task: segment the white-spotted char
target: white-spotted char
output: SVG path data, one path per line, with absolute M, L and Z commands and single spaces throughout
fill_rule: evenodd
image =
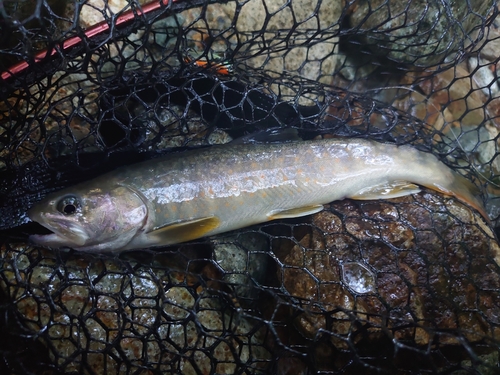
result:
M 51 230 L 54 234 L 30 236 L 38 244 L 54 248 L 65 247 L 88 251 L 113 251 L 169 245 L 229 231 L 280 218 L 299 217 L 321 211 L 324 204 L 345 198 L 360 199 L 386 199 L 417 193 L 423 186 L 454 197 L 478 210 L 487 218 L 481 203 L 473 194 L 473 184 L 441 162 L 432 154 L 419 151 L 411 146 L 400 146 L 359 139 L 324 139 L 324 140 L 269 144 L 224 145 L 178 153 L 121 168 L 84 183 L 51 194 L 28 211 L 30 218 Z

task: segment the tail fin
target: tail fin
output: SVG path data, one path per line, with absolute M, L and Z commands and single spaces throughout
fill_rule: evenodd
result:
M 453 180 L 448 185 L 448 187 L 444 187 L 436 184 L 432 184 L 426 187 L 443 193 L 444 194 L 452 196 L 478 211 L 484 218 L 488 224 L 492 223 L 485 209 L 482 201 L 480 198 L 481 193 L 478 187 L 465 177 L 455 172 L 453 174 Z

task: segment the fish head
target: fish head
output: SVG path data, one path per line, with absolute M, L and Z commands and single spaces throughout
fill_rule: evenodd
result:
M 75 187 L 52 193 L 29 210 L 28 217 L 54 233 L 44 235 L 32 235 L 29 239 L 40 245 L 53 248 L 69 247 L 77 250 L 92 251 L 114 251 L 124 247 L 141 231 L 147 222 L 148 212 L 147 206 L 141 195 L 128 187 L 117 185 L 106 189 L 84 185 L 80 187 Z

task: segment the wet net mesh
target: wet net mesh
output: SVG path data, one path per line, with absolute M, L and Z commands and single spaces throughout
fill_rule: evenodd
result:
M 500 372 L 500 250 L 495 232 L 500 215 L 499 92 L 496 67 L 500 56 L 500 36 L 496 2 L 480 0 L 435 1 L 357 0 L 352 1 L 256 0 L 211 2 L 200 0 L 143 1 L 121 0 L 0 0 L 0 302 L 0 373 L 5 374 L 494 374 Z M 407 144 L 434 155 L 477 185 L 492 223 L 487 223 L 477 212 L 453 198 L 425 189 L 419 194 L 388 200 L 331 202 L 322 212 L 301 218 L 276 221 L 176 246 L 130 251 L 112 255 L 44 249 L 32 245 L 26 237 L 35 230 L 25 211 L 49 192 L 83 181 L 115 168 L 180 150 L 229 142 L 234 139 L 268 133 L 270 129 L 296 129 L 300 138 L 341 137 Z

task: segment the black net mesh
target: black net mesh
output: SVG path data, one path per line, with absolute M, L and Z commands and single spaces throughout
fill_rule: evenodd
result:
M 500 91 L 496 69 L 500 54 L 496 1 L 373 0 L 346 1 L 262 0 L 211 2 L 200 0 L 157 0 L 150 3 L 128 0 L 0 0 L 0 317 L 0 372 L 7 374 L 429 374 L 496 374 L 500 372 L 500 250 L 495 232 L 500 219 L 499 184 Z M 114 168 L 180 150 L 223 143 L 250 135 L 252 140 L 275 129 L 294 129 L 303 140 L 321 137 L 361 138 L 410 145 L 435 156 L 479 187 L 491 223 L 459 200 L 429 190 L 392 200 L 334 201 L 319 213 L 301 218 L 281 220 L 175 246 L 129 251 L 111 255 L 46 249 L 34 246 L 26 239 L 35 229 L 25 212 L 47 193 L 84 181 Z

